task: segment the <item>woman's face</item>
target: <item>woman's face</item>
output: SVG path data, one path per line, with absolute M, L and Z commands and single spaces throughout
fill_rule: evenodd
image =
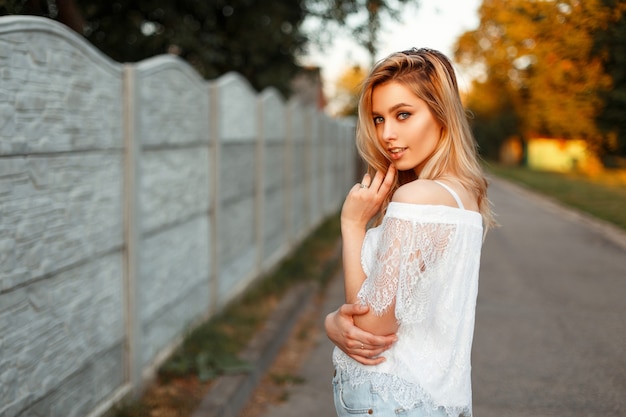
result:
M 372 92 L 372 116 L 376 130 L 378 139 L 383 145 L 396 168 L 401 171 L 413 170 L 418 175 L 435 150 L 441 135 L 441 126 L 431 113 L 426 103 L 399 82 L 390 81 L 375 87 Z

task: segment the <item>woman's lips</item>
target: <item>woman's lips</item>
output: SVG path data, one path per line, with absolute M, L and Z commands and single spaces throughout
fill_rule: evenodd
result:
M 389 148 L 389 151 L 388 149 L 391 158 L 394 160 L 400 159 L 403 155 L 405 151 L 408 148 L 395 147 L 393 148 Z

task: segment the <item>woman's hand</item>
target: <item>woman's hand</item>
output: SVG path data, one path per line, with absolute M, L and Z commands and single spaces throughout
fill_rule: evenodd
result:
M 354 227 L 360 229 L 365 228 L 370 219 L 376 215 L 380 210 L 383 202 L 393 186 L 396 171 L 393 165 L 390 165 L 386 173 L 378 171 L 372 180 L 369 174 L 365 174 L 360 184 L 354 185 L 348 194 L 344 202 L 341 213 L 341 218 L 342 228 L 349 228 Z
M 342 256 L 344 275 L 345 294 L 347 303 L 354 303 L 358 292 L 365 278 L 364 272 L 361 265 L 361 251 L 366 232 L 367 224 L 375 215 L 379 213 L 383 204 L 393 185 L 396 172 L 394 167 L 390 166 L 385 174 L 378 171 L 372 181 L 367 173 L 363 178 L 362 183 L 355 185 L 349 192 L 343 204 L 341 216 Z
M 357 304 L 344 304 L 337 310 L 327 315 L 325 321 L 325 329 L 328 337 L 333 343 L 353 359 L 365 365 L 376 365 L 382 363 L 385 359 L 378 355 L 390 348 L 397 339 L 395 335 L 379 336 L 366 332 L 355 326 L 353 316 L 365 314 L 369 311 L 369 307 Z

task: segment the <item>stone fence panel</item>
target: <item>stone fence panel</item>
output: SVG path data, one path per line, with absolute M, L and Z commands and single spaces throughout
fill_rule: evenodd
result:
M 0 25 L 0 64 L 2 71 L 0 90 L 0 416 L 41 415 L 51 416 L 86 415 L 124 384 L 123 362 L 124 358 L 123 231 L 123 167 L 122 68 L 98 53 L 81 38 L 63 27 L 41 19 L 8 17 Z
M 287 210 L 287 183 L 286 178 L 287 168 L 286 164 L 287 152 L 286 104 L 276 89 L 266 89 L 260 97 L 261 149 L 260 159 L 262 167 L 260 190 L 262 206 L 260 210 L 260 250 L 260 268 L 265 271 L 273 267 L 288 250 L 288 240 L 286 216 Z
M 240 74 L 230 73 L 215 80 L 205 81 L 185 62 L 173 56 L 159 56 L 132 65 L 113 62 L 63 25 L 40 17 L 0 17 L 0 260 L 0 416 L 101 416 L 124 397 L 137 393 L 190 329 L 212 316 L 285 257 L 319 223 L 338 210 L 354 178 L 353 122 L 333 119 L 293 99 L 286 101 L 272 88 L 257 94 Z
M 135 301 L 140 305 L 138 324 L 140 360 L 142 367 L 160 359 L 159 352 L 165 351 L 180 334 L 181 329 L 189 327 L 193 322 L 206 315 L 210 308 L 210 279 L 211 247 L 209 231 L 210 225 L 211 145 L 209 116 L 210 112 L 209 87 L 185 62 L 172 56 L 161 56 L 139 63 L 135 71 L 135 95 L 128 98 L 135 103 L 137 117 L 134 137 L 138 142 L 138 196 L 140 240 L 138 246 L 139 266 L 137 283 L 138 297 Z

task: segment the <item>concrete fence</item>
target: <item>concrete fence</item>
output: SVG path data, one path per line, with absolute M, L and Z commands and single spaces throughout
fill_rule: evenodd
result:
M 117 400 L 139 388 L 193 325 L 205 320 L 284 258 L 315 227 L 338 208 L 354 179 L 353 122 L 333 119 L 316 110 L 282 98 L 273 88 L 257 94 L 239 74 L 231 73 L 212 81 L 203 80 L 189 65 L 173 56 L 161 56 L 131 65 L 111 61 L 66 27 L 44 18 L 0 17 L 0 416 L 100 416 Z

